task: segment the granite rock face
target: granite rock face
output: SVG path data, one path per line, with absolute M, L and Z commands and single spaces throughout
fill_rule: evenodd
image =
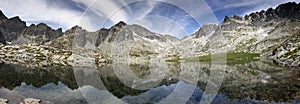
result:
M 199 38 L 203 36 L 207 36 L 212 34 L 213 33 L 217 30 L 218 26 L 217 24 L 207 24 L 203 25 L 200 29 L 200 30 L 193 34 L 196 35 L 196 38 Z
M 13 44 L 36 44 L 40 45 L 59 37 L 61 37 L 63 34 L 62 29 L 60 28 L 56 30 L 55 30 L 43 23 L 36 25 L 33 24 L 28 27 L 27 27 L 25 22 L 21 20 L 18 16 L 11 18 L 8 19 L 2 12 L 1 10 L 0 12 L 0 32 L 4 38 L 3 39 L 2 37 L 0 42 L 4 44 L 6 43 Z
M 26 23 L 23 21 L 18 17 L 14 17 L 6 20 L 3 20 L 0 24 L 0 31 L 4 37 L 6 41 L 6 42 L 10 42 L 17 39 L 25 28 L 26 28 Z
M 6 44 L 5 38 L 0 31 L 0 43 L 5 44 Z
M 3 13 L 0 9 L 0 23 L 8 19 Z
M 136 35 L 143 38 L 153 40 L 157 40 L 162 42 L 166 42 L 167 40 L 166 38 L 159 34 L 154 33 L 141 26 L 137 25 L 128 25 L 122 21 L 117 24 L 109 29 L 103 29 L 99 30 L 98 38 L 97 39 L 96 46 L 97 46 L 102 43 L 120 42 L 122 41 L 131 40 L 135 40 L 135 35 Z
M 56 30 L 55 30 L 43 23 L 41 23 L 37 25 L 32 24 L 27 28 L 22 31 L 21 36 L 17 38 L 18 39 L 13 42 L 15 44 L 36 44 L 40 45 L 45 43 L 62 36 L 63 34 L 62 29 L 60 28 Z
M 263 23 L 261 22 L 277 21 L 281 21 L 283 19 L 299 20 L 300 18 L 300 4 L 298 4 L 294 2 L 290 2 L 288 3 L 279 5 L 279 6 L 274 9 L 273 8 L 269 8 L 269 9 L 265 11 L 265 10 L 247 15 L 245 17 L 246 20 L 250 20 L 252 22 L 251 25 L 255 26 L 259 26 Z

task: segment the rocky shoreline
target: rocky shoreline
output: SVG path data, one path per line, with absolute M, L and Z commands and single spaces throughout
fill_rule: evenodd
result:
M 73 52 L 69 50 L 65 50 L 54 48 L 49 46 L 37 45 L 6 45 L 0 44 L 0 62 L 8 63 L 13 64 L 19 64 L 30 67 L 37 67 L 42 68 L 40 67 L 57 66 L 72 66 L 81 65 L 100 66 L 103 64 L 108 64 L 112 62 L 112 60 L 111 56 L 104 56 L 94 51 L 89 50 L 89 52 L 85 52 L 81 50 L 82 52 L 79 51 Z M 297 44 L 288 46 L 289 47 L 282 45 L 281 47 L 275 48 L 271 51 L 260 55 L 260 58 L 269 60 L 273 60 L 278 64 L 284 67 L 300 67 L 300 53 L 299 49 L 300 45 L 298 42 Z M 148 61 L 143 58 L 139 61 Z M 186 59 L 178 59 L 183 61 Z M 200 56 L 198 57 L 202 57 L 204 56 Z M 167 59 L 164 60 L 168 61 Z
M 70 59 L 70 57 L 72 53 L 69 51 L 56 49 L 51 47 L 46 46 L 26 45 L 6 45 L 0 44 L 0 53 L 1 61 L 6 63 L 19 64 L 35 66 L 41 67 L 45 66 L 54 65 L 59 65 L 67 66 L 74 61 Z
M 40 104 L 41 102 L 41 100 L 33 98 L 26 98 L 26 100 L 25 98 L 23 102 L 20 102 L 20 104 Z M 8 104 L 9 102 L 9 100 L 1 98 L 0 99 L 0 104 Z
M 37 67 L 58 66 L 73 66 L 77 64 L 88 64 L 110 63 L 110 60 L 96 53 L 90 52 L 92 53 L 74 54 L 77 52 L 73 52 L 69 50 L 65 50 L 54 48 L 49 46 L 37 45 L 6 45 L 0 44 L 0 62 L 15 64 L 19 64 L 31 67 Z

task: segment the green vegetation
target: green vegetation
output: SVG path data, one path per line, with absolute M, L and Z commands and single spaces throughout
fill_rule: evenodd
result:
M 255 38 L 251 38 L 253 39 L 247 40 L 244 42 L 240 42 L 238 46 L 237 45 L 237 50 L 244 48 L 248 45 L 253 43 L 257 41 L 257 39 Z
M 181 60 L 179 56 L 175 55 L 172 56 L 175 58 L 166 60 L 166 62 L 179 62 Z
M 293 51 L 290 51 L 282 56 L 284 58 L 286 58 L 290 56 L 290 57 L 294 59 L 295 58 L 299 55 L 296 55 L 299 50 L 299 48 L 296 48 L 298 49 L 294 49 Z
M 209 47 L 209 43 L 206 43 L 202 49 L 200 50 L 203 52 L 208 50 L 210 46 Z
M 145 56 L 153 55 L 158 54 L 151 50 L 131 50 L 129 53 L 130 56 L 140 57 Z
M 253 53 L 237 52 L 239 53 L 229 52 L 231 53 L 218 54 L 202 56 L 193 58 L 186 58 L 181 60 L 190 61 L 198 61 L 203 62 L 220 61 L 225 61 L 226 59 L 226 64 L 232 65 L 235 64 L 241 64 L 253 61 L 258 61 L 260 56 L 260 54 Z

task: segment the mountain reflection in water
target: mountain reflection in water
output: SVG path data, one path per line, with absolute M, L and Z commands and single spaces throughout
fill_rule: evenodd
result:
M 8 64 L 4 63 L 0 64 L 0 98 L 8 99 L 12 103 L 19 103 L 25 98 L 37 98 L 42 100 L 42 103 L 70 103 L 74 104 L 89 103 L 128 103 L 132 104 L 143 103 L 183 103 L 194 104 L 203 101 L 209 101 L 212 91 L 204 89 L 212 87 L 218 87 L 218 84 L 221 84 L 218 93 L 211 103 L 216 103 L 220 102 L 227 103 L 259 103 L 282 102 L 299 103 L 300 95 L 300 70 L 295 68 L 283 68 L 269 62 L 257 61 L 240 64 L 236 64 L 224 65 L 213 65 L 211 63 L 199 62 L 194 62 L 142 63 L 118 63 L 102 65 L 101 67 L 57 67 L 35 68 L 30 68 L 18 65 Z M 211 70 L 211 66 L 225 68 L 225 70 Z M 214 75 L 218 78 L 210 78 L 210 75 Z

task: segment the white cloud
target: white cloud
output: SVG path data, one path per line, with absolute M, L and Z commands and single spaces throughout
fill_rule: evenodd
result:
M 241 14 L 244 15 L 248 14 L 250 13 L 259 11 L 269 9 L 267 8 L 273 7 L 273 8 L 279 5 L 280 4 L 288 2 L 299 2 L 300 0 L 224 0 L 210 0 L 212 1 L 207 1 L 210 5 L 213 10 L 213 11 L 217 12 L 218 11 L 227 11 L 225 10 L 235 8 L 237 9 L 248 6 L 249 7 L 253 8 Z M 236 15 L 238 15 L 237 13 Z
M 120 0 L 118 3 L 118 1 L 110 0 L 73 0 L 73 1 L 84 5 L 90 10 L 97 14 L 98 16 L 103 17 L 104 17 L 109 20 L 113 22 L 114 23 L 118 23 L 120 21 L 127 21 L 127 13 L 123 10 L 120 8 L 124 5 L 121 4 L 124 4 L 124 1 Z M 104 22 L 105 22 L 105 20 L 101 20 Z
M 140 18 L 136 20 L 131 22 L 133 24 L 138 24 L 143 26 L 148 29 L 149 29 L 153 32 L 159 33 L 162 34 L 166 34 L 182 38 L 183 37 L 189 34 L 185 31 L 185 27 L 180 24 L 176 23 L 177 22 L 165 17 L 152 15 L 153 16 L 146 16 L 142 18 Z
M 232 8 L 240 7 L 245 6 L 254 6 L 261 3 L 262 3 L 267 1 L 261 0 L 250 0 L 252 1 L 246 0 L 232 0 L 224 2 L 225 1 L 216 0 L 212 0 L 214 1 L 209 2 L 213 4 L 215 8 L 213 8 L 214 11 L 218 11 L 227 9 Z
M 77 25 L 80 20 L 81 16 L 82 13 L 77 11 L 64 8 L 58 7 L 52 5 L 48 5 L 46 1 L 44 0 L 21 0 L 23 1 L 17 0 L 2 0 L 0 5 L 0 9 L 9 17 L 18 16 L 23 20 L 26 21 L 32 21 L 47 22 L 56 24 L 63 28 L 67 29 L 75 25 Z

